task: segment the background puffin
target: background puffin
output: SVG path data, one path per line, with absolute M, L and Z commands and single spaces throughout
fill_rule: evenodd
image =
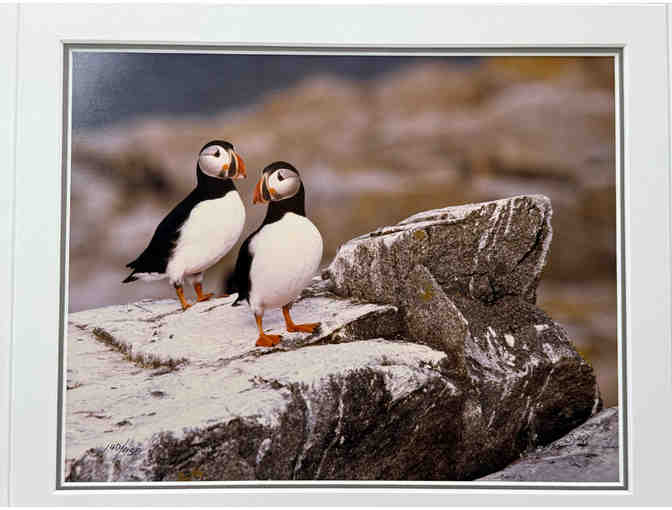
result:
M 265 334 L 262 325 L 264 310 L 274 307 L 282 307 L 287 331 L 312 333 L 320 323 L 294 324 L 290 315 L 291 304 L 311 280 L 317 270 L 321 260 L 323 248 L 322 236 L 313 223 L 305 215 L 305 190 L 298 171 L 291 164 L 280 161 L 271 164 L 264 169 L 254 191 L 253 203 L 268 203 L 267 213 L 261 226 L 247 238 L 241 247 L 234 272 L 229 279 L 227 286 L 229 292 L 239 292 L 234 306 L 241 300 L 247 300 L 255 316 L 259 332 L 256 345 L 269 347 L 277 344 L 282 336 Z
M 190 306 L 185 299 L 182 286 L 185 279 L 191 280 L 199 302 L 210 299 L 213 294 L 202 294 L 202 284 L 203 272 L 221 259 L 239 239 L 245 223 L 245 209 L 232 179 L 246 178 L 244 162 L 234 150 L 233 145 L 227 141 L 215 140 L 206 144 L 199 153 L 196 172 L 197 178 L 197 187 L 165 217 L 158 226 L 148 246 L 140 256 L 125 266 L 132 269 L 132 273 L 122 282 L 126 283 L 138 280 L 155 280 L 167 278 L 174 286 L 184 311 Z

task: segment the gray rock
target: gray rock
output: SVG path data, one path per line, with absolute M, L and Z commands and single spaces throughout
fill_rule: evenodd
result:
M 498 454 L 490 459 L 466 460 L 460 471 L 465 478 L 498 464 L 503 466 L 519 452 L 538 444 L 547 444 L 601 409 L 602 403 L 592 368 L 579 356 L 562 328 L 535 306 L 537 286 L 547 259 L 552 237 L 550 200 L 542 196 L 521 196 L 501 200 L 422 212 L 398 223 L 358 237 L 344 244 L 322 276 L 335 294 L 398 306 L 405 338 L 446 351 L 454 377 L 465 391 L 465 408 L 462 441 L 468 451 L 484 441 Z
M 459 429 L 444 427 L 444 416 L 459 416 L 459 391 L 440 371 L 444 354 L 421 345 L 380 340 L 367 340 L 354 343 L 324 345 L 219 362 L 213 366 L 187 367 L 156 378 L 145 372 L 126 375 L 115 398 L 101 398 L 95 388 L 87 403 L 95 401 L 101 415 L 77 415 L 77 422 L 67 421 L 68 433 L 78 437 L 88 432 L 81 440 L 66 438 L 67 455 L 77 459 L 69 465 L 69 480 L 111 481 L 116 480 L 177 480 L 194 469 L 203 472 L 206 480 L 354 478 L 414 477 L 410 459 L 442 435 L 453 448 Z M 123 444 L 128 440 L 140 453 L 127 456 L 104 447 L 118 442 Z M 425 464 L 420 476 L 433 472 L 429 452 L 413 461 Z M 421 427 L 411 418 L 421 411 L 428 414 Z M 160 387 L 166 396 L 158 400 L 151 395 L 151 389 Z M 116 423 L 122 416 L 132 424 L 121 428 Z M 81 409 L 84 403 L 68 404 Z M 74 391 L 85 391 L 86 384 Z M 113 374 L 100 375 L 111 379 Z
M 587 482 L 619 482 L 619 445 L 618 408 L 610 408 L 604 410 L 565 436 L 546 446 L 524 456 L 519 460 L 502 470 L 482 478 L 487 481 L 559 481 L 564 482 L 580 480 Z
M 467 321 L 455 305 L 447 296 L 426 267 L 418 264 L 409 274 L 401 297 L 404 304 L 404 324 L 407 336 L 411 341 L 429 346 L 445 352 L 449 355 L 450 366 L 463 377 L 464 375 L 465 345 L 468 341 L 470 335 Z
M 521 197 L 497 202 L 430 211 L 345 244 L 323 280 L 316 279 L 292 308 L 295 321 L 322 321 L 322 327 L 315 334 L 286 334 L 280 310 L 269 311 L 264 322 L 265 329 L 286 335 L 276 349 L 255 348 L 256 326 L 248 307 L 230 307 L 233 297 L 197 304 L 183 313 L 175 300 L 149 301 L 70 314 L 68 331 L 66 441 L 66 474 L 69 481 L 324 479 L 363 480 L 470 480 L 501 469 L 527 451 L 563 436 L 602 407 L 592 368 L 576 352 L 563 330 L 534 305 L 534 295 L 550 242 L 550 204 L 542 197 Z
M 536 299 L 535 291 L 545 263 L 552 236 L 551 222 L 552 211 L 549 199 L 542 196 L 523 196 L 491 202 L 438 209 L 417 214 L 399 223 L 356 238 L 341 246 L 335 258 L 323 275 L 333 283 L 333 289 L 336 294 L 356 297 L 370 301 L 399 304 L 409 273 L 418 265 L 424 265 L 447 293 L 460 292 L 474 299 L 490 302 L 507 295 L 519 296 L 533 304 Z
M 183 364 L 208 364 L 219 358 L 226 359 L 237 358 L 262 351 L 254 345 L 258 332 L 254 317 L 246 306 L 230 307 L 235 296 L 195 304 L 184 314 L 174 300 L 142 301 L 134 304 L 113 306 L 70 314 L 69 324 L 80 330 L 89 330 L 97 339 L 121 352 L 134 363 L 152 368 L 163 366 L 172 367 Z M 394 336 L 397 332 L 398 324 L 396 320 L 397 310 L 394 306 L 354 302 L 334 296 L 327 297 L 322 293 L 296 303 L 291 310 L 296 321 L 306 322 L 317 316 L 322 322 L 320 330 L 313 335 L 284 333 L 284 319 L 278 309 L 265 314 L 264 329 L 284 334 L 284 339 L 277 349 L 295 348 L 328 340 L 342 342 L 353 336 L 359 339 Z

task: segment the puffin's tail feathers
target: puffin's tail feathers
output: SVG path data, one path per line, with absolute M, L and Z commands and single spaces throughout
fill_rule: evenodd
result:
M 138 280 L 138 277 L 134 276 L 134 272 L 127 277 L 127 278 L 122 281 L 122 283 L 129 283 Z

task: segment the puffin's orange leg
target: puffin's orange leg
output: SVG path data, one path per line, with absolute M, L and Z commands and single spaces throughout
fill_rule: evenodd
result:
M 259 337 L 256 342 L 256 346 L 271 347 L 278 344 L 283 336 L 279 335 L 268 335 L 263 331 L 262 322 L 262 315 L 255 315 L 255 317 L 259 331 Z
M 191 305 L 185 299 L 182 286 L 176 286 L 176 292 L 179 299 L 181 303 L 183 311 L 188 309 Z
M 284 305 L 282 309 L 286 324 L 286 328 L 288 332 L 301 332 L 312 333 L 321 325 L 318 323 L 294 324 L 290 315 L 290 311 L 291 305 Z
M 214 294 L 214 293 L 203 294 L 202 290 L 202 286 L 201 282 L 199 282 L 194 284 L 194 289 L 197 295 L 197 302 L 200 302 L 209 300 Z

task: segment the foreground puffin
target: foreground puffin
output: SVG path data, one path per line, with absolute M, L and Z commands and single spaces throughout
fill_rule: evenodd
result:
M 265 168 L 255 188 L 253 203 L 268 203 L 267 213 L 261 226 L 246 239 L 240 249 L 234 272 L 228 280 L 228 292 L 238 292 L 238 297 L 233 305 L 242 300 L 247 300 L 254 314 L 259 331 L 256 346 L 270 347 L 280 342 L 282 336 L 264 334 L 262 320 L 265 310 L 275 307 L 282 307 L 287 331 L 312 333 L 319 327 L 320 323 L 294 324 L 290 315 L 291 304 L 312 279 L 321 261 L 323 248 L 322 236 L 313 223 L 305 215 L 305 190 L 298 171 L 291 164 L 281 161 L 273 163 Z
M 196 172 L 197 178 L 197 187 L 165 217 L 158 226 L 148 246 L 139 257 L 126 265 L 133 271 L 122 283 L 138 280 L 159 280 L 167 277 L 175 288 L 183 310 L 190 308 L 183 294 L 183 283 L 186 278 L 193 284 L 199 302 L 210 299 L 213 293 L 203 294 L 202 287 L 203 272 L 221 259 L 239 239 L 245 223 L 245 209 L 232 179 L 241 179 L 246 177 L 244 162 L 234 150 L 233 145 L 226 141 L 215 140 L 206 144 L 199 153 Z

